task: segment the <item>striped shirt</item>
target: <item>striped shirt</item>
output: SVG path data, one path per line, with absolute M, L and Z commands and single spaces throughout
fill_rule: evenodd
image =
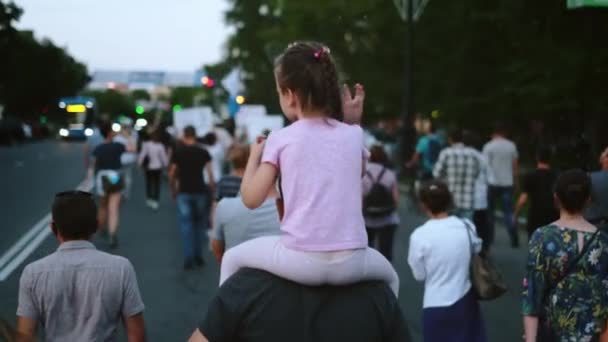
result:
M 221 178 L 217 186 L 216 201 L 220 201 L 223 198 L 230 198 L 235 197 L 239 194 L 242 179 L 241 177 L 230 175 Z

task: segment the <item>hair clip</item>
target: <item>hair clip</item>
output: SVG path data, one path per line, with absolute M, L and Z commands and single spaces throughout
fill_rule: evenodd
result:
M 330 52 L 329 48 L 325 47 L 323 47 L 315 51 L 313 55 L 315 59 L 319 59 L 325 54 L 329 55 L 330 53 Z

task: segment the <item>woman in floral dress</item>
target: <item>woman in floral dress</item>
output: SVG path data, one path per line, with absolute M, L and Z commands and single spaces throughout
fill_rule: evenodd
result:
M 587 173 L 577 170 L 563 172 L 558 179 L 555 191 L 556 201 L 560 209 L 560 217 L 556 222 L 536 230 L 530 239 L 526 275 L 523 282 L 523 308 L 525 335 L 526 342 L 545 341 L 539 332 L 551 332 L 554 337 L 551 341 L 568 342 L 585 342 L 608 341 L 608 333 L 605 333 L 608 314 L 608 235 L 602 232 L 583 218 L 582 213 L 589 199 L 591 185 Z

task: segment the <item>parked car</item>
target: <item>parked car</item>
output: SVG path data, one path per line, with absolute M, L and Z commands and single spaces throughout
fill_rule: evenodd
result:
M 26 133 L 24 130 L 22 122 L 16 119 L 10 118 L 5 118 L 0 121 L 0 144 L 7 145 L 11 145 L 24 142 L 26 139 Z

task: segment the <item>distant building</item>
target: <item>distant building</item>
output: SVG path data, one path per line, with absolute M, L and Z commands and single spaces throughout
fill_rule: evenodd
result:
M 116 89 L 120 91 L 128 91 L 136 89 L 145 89 L 151 92 L 158 88 L 167 88 L 183 86 L 185 87 L 200 86 L 200 79 L 204 73 L 200 71 L 186 72 L 145 71 L 126 71 L 104 70 L 99 70 L 92 73 L 92 79 L 88 86 L 89 89 L 97 90 L 100 89 Z

